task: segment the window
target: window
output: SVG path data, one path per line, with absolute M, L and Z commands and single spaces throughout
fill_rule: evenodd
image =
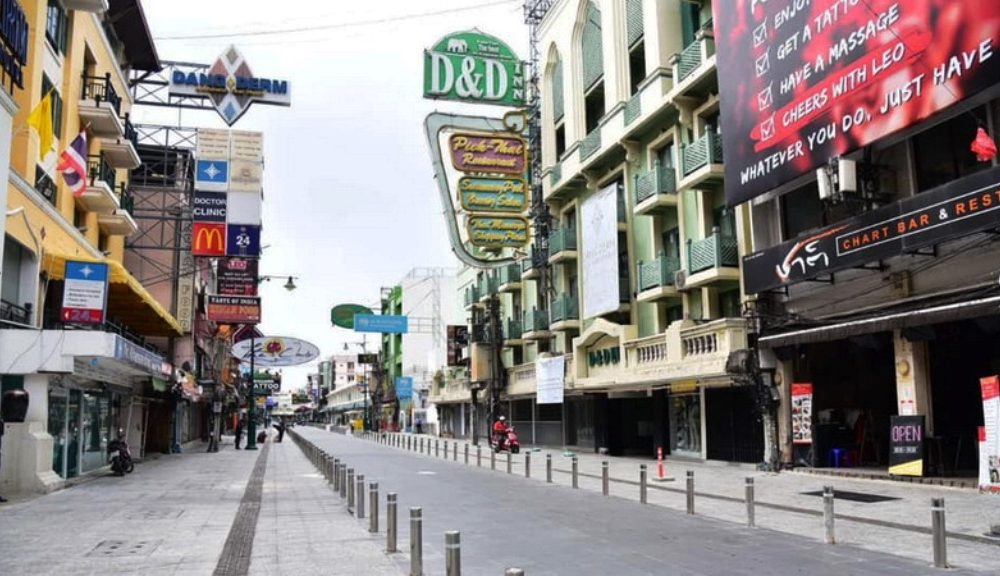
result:
M 970 174 L 991 167 L 991 162 L 978 162 L 970 149 L 970 144 L 976 136 L 978 125 L 977 116 L 986 117 L 986 110 L 981 108 L 970 113 L 962 114 L 935 126 L 913 137 L 914 163 L 916 170 L 916 182 L 919 193 Z
M 566 150 L 566 134 L 564 122 L 560 121 L 555 130 L 555 141 L 556 155 L 557 159 L 561 159 Z
M 697 31 L 701 26 L 700 5 L 694 2 L 681 2 L 682 43 L 685 48 L 695 41 L 695 35 Z
M 718 227 L 721 236 L 729 238 L 735 238 L 736 234 L 736 228 L 735 215 L 733 209 L 729 207 L 723 206 L 713 210 L 714 225 Z
M 82 232 L 86 231 L 85 230 L 86 224 L 86 218 L 87 212 L 79 207 L 74 207 L 74 226 Z
M 736 318 L 741 317 L 740 298 L 739 290 L 732 290 L 719 293 L 719 308 L 721 317 L 728 318 Z
M 666 315 L 667 325 L 672 323 L 683 319 L 683 305 L 675 305 L 673 306 L 668 306 L 666 309 Z
M 645 77 L 645 58 L 642 0 L 628 0 L 626 7 L 627 43 L 629 55 L 629 71 L 631 94 L 636 95 L 639 86 Z
M 57 194 L 58 190 L 55 183 L 45 172 L 41 167 L 36 166 L 36 178 L 35 189 L 47 200 L 53 205 L 57 205 Z
M 66 52 L 68 32 L 68 17 L 66 11 L 58 0 L 48 0 L 47 15 L 45 35 L 47 40 L 52 48 L 62 55 Z
M 600 119 L 605 115 L 605 98 L 603 80 L 592 88 L 585 96 L 585 129 L 588 134 L 599 127 Z
M 605 113 L 605 99 L 603 77 L 603 51 L 601 13 L 594 3 L 590 2 L 588 6 L 581 38 L 581 44 L 583 60 L 585 119 L 585 129 L 588 134 L 598 127 L 598 123 Z
M 672 258 L 680 258 L 680 241 L 679 228 L 675 227 L 663 232 L 662 237 L 662 249 L 665 256 Z
M 819 197 L 817 182 L 812 182 L 805 186 L 782 196 L 780 200 L 782 209 L 782 229 L 785 239 L 795 238 L 807 231 L 822 227 L 825 223 L 823 205 Z
M 563 66 L 558 54 L 555 54 L 556 61 L 553 67 L 551 78 L 551 91 L 552 97 L 556 155 L 557 159 L 562 157 L 566 149 L 565 117 L 564 92 L 564 85 Z
M 98 234 L 98 248 L 101 252 L 105 252 L 109 251 L 109 236 L 102 231 Z
M 42 93 L 43 97 L 51 91 L 52 93 L 52 124 L 55 137 L 59 138 L 61 134 L 62 124 L 62 120 L 63 102 L 59 91 L 55 89 L 54 83 L 50 81 L 47 75 L 42 74 Z M 47 151 L 40 151 L 44 155 Z
M 641 41 L 629 51 L 629 57 L 630 91 L 630 95 L 636 95 L 639 91 L 639 87 L 645 77 L 645 54 L 643 42 Z

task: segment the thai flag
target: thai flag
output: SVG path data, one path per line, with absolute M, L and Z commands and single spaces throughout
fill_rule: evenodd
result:
M 81 132 L 60 155 L 56 169 L 63 174 L 63 178 L 75 197 L 81 196 L 86 189 L 87 173 L 87 138 L 85 130 Z

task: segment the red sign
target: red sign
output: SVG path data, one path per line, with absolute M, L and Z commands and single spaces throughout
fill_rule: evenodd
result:
M 261 314 L 261 302 L 260 297 L 208 295 L 206 303 L 206 316 L 210 321 L 233 324 L 237 323 L 246 324 L 255 324 L 260 322 Z
M 813 387 L 812 383 L 792 383 L 791 388 L 791 419 L 793 444 L 812 444 L 812 419 Z
M 226 223 L 194 222 L 192 226 L 192 254 L 196 256 L 224 256 L 226 252 Z
M 240 258 L 223 258 L 218 261 L 217 293 L 221 295 L 240 296 L 257 296 L 257 260 Z
M 830 158 L 854 150 L 923 120 L 994 84 L 1000 75 L 1000 2 L 977 0 L 867 0 L 861 2 L 840 0 L 733 0 L 713 3 L 723 129 L 726 198 L 730 206 L 744 202 L 826 162 Z

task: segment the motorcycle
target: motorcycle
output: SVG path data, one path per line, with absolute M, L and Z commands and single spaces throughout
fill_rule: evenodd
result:
M 125 439 L 124 431 L 119 428 L 116 440 L 115 438 L 108 443 L 108 457 L 113 473 L 118 476 L 123 476 L 127 473 L 131 473 L 134 469 L 134 465 L 128 445 Z
M 494 451 L 498 453 L 504 451 L 509 451 L 513 454 L 519 453 L 520 447 L 518 437 L 513 426 L 509 426 L 504 435 L 499 438 L 499 442 L 495 435 L 491 440 L 491 445 Z

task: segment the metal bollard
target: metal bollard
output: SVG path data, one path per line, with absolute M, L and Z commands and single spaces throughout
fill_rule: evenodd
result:
M 750 528 L 755 526 L 755 504 L 754 481 L 753 477 L 747 477 L 745 480 L 745 498 L 747 510 L 747 524 Z
M 609 495 L 609 463 L 606 461 L 602 461 L 602 493 L 605 497 Z
M 552 454 L 546 454 L 546 483 L 552 483 Z
M 695 514 L 694 471 L 688 470 L 686 473 L 686 488 L 687 514 Z
M 640 496 L 640 503 L 645 504 L 647 503 L 647 468 L 645 464 L 641 464 L 639 472 Z
M 834 517 L 834 490 L 832 486 L 824 486 L 823 491 L 823 500 L 824 508 L 823 513 L 825 529 L 825 540 L 827 544 L 835 544 Z
M 348 468 L 347 473 L 347 502 L 348 510 L 353 514 L 355 493 L 355 483 L 354 468 Z
M 579 488 L 578 479 L 578 458 L 574 455 L 572 458 L 571 468 L 572 484 L 572 488 L 576 489 Z
M 507 568 L 505 571 L 504 576 L 524 576 L 524 570 L 519 568 Z
M 506 455 L 506 470 L 507 474 L 511 474 L 512 472 L 512 455 L 510 451 L 508 451 Z
M 457 462 L 458 454 L 458 443 L 456 440 L 453 444 L 453 461 Z
M 490 464 L 491 470 L 495 470 L 496 468 L 496 462 L 495 453 L 491 448 L 490 453 Z
M 457 531 L 445 531 L 445 544 L 446 576 L 461 576 L 460 533 Z
M 333 489 L 335 492 L 339 492 L 340 486 L 340 468 L 341 464 L 339 458 L 335 458 L 333 465 Z
M 933 550 L 934 564 L 935 568 L 948 568 L 946 542 L 945 505 L 945 498 L 932 498 L 932 515 Z
M 386 549 L 387 553 L 393 553 L 397 551 L 397 494 L 391 492 L 387 494 L 387 503 L 386 516 L 387 532 Z
M 464 450 L 464 464 L 468 465 L 469 463 L 469 445 L 465 443 Z
M 524 455 L 525 461 L 525 478 L 531 478 L 531 453 L 526 451 Z
M 477 463 L 477 467 L 481 467 L 482 463 L 481 446 L 477 446 L 476 449 Z
M 377 482 L 371 482 L 369 485 L 369 516 L 370 520 L 369 525 L 369 533 L 377 533 L 379 529 L 379 486 Z
M 419 507 L 410 507 L 410 576 L 422 576 L 422 509 Z
M 332 469 L 333 461 L 333 456 L 327 456 L 324 465 L 324 475 L 326 480 L 328 484 L 332 484 L 333 480 L 333 473 Z
M 347 495 L 347 467 L 346 463 L 341 463 L 340 469 L 339 488 L 340 498 L 345 499 Z
M 356 477 L 356 517 L 359 519 L 365 519 L 365 490 L 364 475 L 359 473 Z
M 435 458 L 439 457 L 439 440 L 435 438 L 434 447 L 434 454 Z
M 444 459 L 448 460 L 448 449 L 449 445 L 447 440 L 443 440 L 443 447 Z

